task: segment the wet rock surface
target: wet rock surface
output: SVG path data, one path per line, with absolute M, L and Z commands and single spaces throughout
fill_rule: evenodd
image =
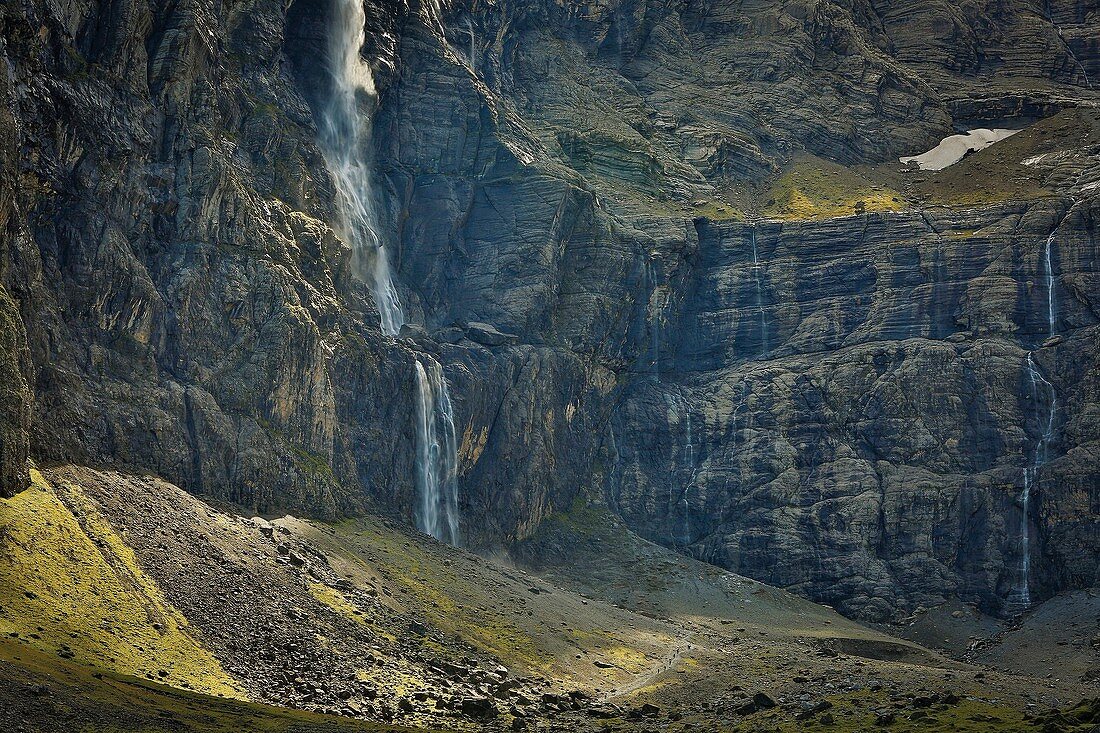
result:
M 605 502 L 646 538 L 872 619 L 889 619 L 956 595 L 998 612 L 1019 579 L 1022 473 L 1043 431 L 1024 365 L 1028 351 L 1058 396 L 1055 436 L 1025 520 L 1033 526 L 1031 590 L 1038 597 L 1097 583 L 1097 310 L 1097 153 L 1095 11 L 1052 2 L 1044 14 L 1010 1 L 960 8 L 914 3 L 699 4 L 632 0 L 583 6 L 531 0 L 485 4 L 367 3 L 367 48 L 380 88 L 373 135 L 379 204 L 401 296 L 415 326 L 396 339 L 382 337 L 369 292 L 350 271 L 350 253 L 334 232 L 334 187 L 320 159 L 312 110 L 326 83 L 317 69 L 328 3 L 253 1 L 246 11 L 199 2 L 162 6 L 27 3 L 0 9 L 7 77 L 3 83 L 0 292 L 0 491 L 24 486 L 24 458 L 140 467 L 211 499 L 335 518 L 373 507 L 408 520 L 415 501 L 415 355 L 427 351 L 442 361 L 456 410 L 463 533 L 473 547 L 493 548 L 529 536 L 543 519 L 583 494 Z M 808 154 L 897 187 L 895 210 L 814 219 L 763 220 L 770 182 Z M 892 160 L 928 149 L 959 125 L 1026 124 L 1055 113 L 1073 116 L 1070 132 L 1019 133 L 936 177 L 898 179 Z M 1049 342 L 1043 244 L 1052 232 L 1058 342 Z M 1016 159 L 983 168 L 1011 143 Z M 969 174 L 971 188 L 941 193 Z

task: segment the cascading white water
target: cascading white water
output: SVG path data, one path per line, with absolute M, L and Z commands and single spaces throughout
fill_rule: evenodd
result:
M 756 227 L 753 225 L 751 238 L 753 259 L 753 273 L 756 289 L 756 303 L 760 320 L 761 355 L 767 354 L 768 346 L 768 336 L 766 316 L 763 306 L 763 298 L 762 283 L 760 273 L 760 265 L 758 257 Z
M 417 451 L 419 500 L 416 521 L 420 530 L 446 543 L 457 546 L 461 543 L 459 528 L 457 481 L 457 445 L 453 411 L 447 384 L 439 363 L 428 356 L 416 361 L 418 396 L 418 440 Z
M 382 332 L 396 336 L 404 322 L 404 313 L 394 284 L 387 252 L 379 235 L 377 215 L 374 207 L 372 175 L 369 163 L 370 116 L 361 109 L 361 103 L 373 98 L 375 91 L 370 65 L 360 56 L 365 37 L 365 16 L 361 0 L 335 0 L 330 29 L 327 64 L 332 77 L 332 96 L 320 111 L 319 142 L 326 165 L 336 184 L 341 218 L 342 234 L 352 249 L 355 273 L 371 287 L 380 316 Z

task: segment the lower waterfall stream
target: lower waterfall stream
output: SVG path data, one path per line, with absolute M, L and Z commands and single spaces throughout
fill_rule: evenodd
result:
M 457 444 L 452 405 L 447 384 L 441 366 L 435 359 L 426 356 L 416 362 L 418 395 L 417 454 L 420 494 L 416 518 L 418 528 L 437 539 L 457 547 L 460 543 L 457 484 Z

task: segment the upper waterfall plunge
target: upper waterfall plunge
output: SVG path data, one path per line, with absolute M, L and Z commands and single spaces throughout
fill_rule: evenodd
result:
M 365 16 L 361 0 L 336 0 L 331 21 L 326 63 L 333 80 L 331 98 L 322 106 L 319 123 L 319 142 L 326 165 L 336 184 L 341 217 L 342 234 L 352 249 L 354 272 L 370 286 L 380 315 L 382 332 L 395 336 L 406 320 L 392 277 L 388 255 L 380 237 L 373 195 L 372 172 L 369 164 L 370 118 L 360 107 L 361 99 L 374 97 L 375 91 L 370 65 L 360 56 L 365 39 Z
M 461 542 L 458 517 L 457 478 L 457 443 L 452 406 L 446 381 L 439 363 L 429 357 L 424 357 L 424 361 L 418 359 L 416 363 L 418 395 L 418 438 L 417 453 L 419 498 L 416 520 L 420 530 L 446 543 L 457 546 Z

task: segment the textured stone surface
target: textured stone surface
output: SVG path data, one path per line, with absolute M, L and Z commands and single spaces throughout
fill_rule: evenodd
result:
M 32 395 L 28 380 L 32 379 L 32 367 L 24 326 L 17 307 L 6 288 L 11 278 L 18 277 L 13 267 L 12 256 L 17 238 L 25 237 L 25 224 L 16 198 L 18 158 L 20 141 L 12 110 L 14 103 L 11 77 L 0 74 L 0 169 L 4 174 L 0 179 L 0 497 L 9 496 L 29 486 L 27 466 Z M 4 43 L 0 48 L 0 58 L 8 64 L 7 47 Z
M 1046 289 L 1040 273 L 1045 231 L 1054 230 L 1061 282 L 1095 278 L 1096 237 L 1079 229 L 1096 211 L 1086 204 L 1066 213 L 1058 203 L 984 208 L 961 217 L 940 212 L 877 215 L 809 224 L 761 224 L 755 228 L 762 296 L 757 307 L 750 225 L 706 223 L 700 227 L 700 258 L 686 277 L 692 297 L 667 314 L 650 379 L 636 382 L 613 423 L 616 470 L 607 483 L 619 511 L 650 537 L 770 583 L 797 588 L 856 614 L 883 617 L 893 612 L 901 594 L 926 605 L 954 593 L 992 605 L 1011 588 L 1016 567 L 1022 469 L 1029 465 L 1045 419 L 1027 385 L 1026 350 L 1046 340 Z M 1096 580 L 1095 490 L 1079 474 L 1094 476 L 1096 436 L 1091 378 L 1096 368 L 1097 314 L 1089 302 L 1066 297 L 1059 284 L 1059 329 L 1067 338 L 1037 351 L 1034 360 L 1059 392 L 1056 458 L 1040 472 L 1038 527 L 1044 551 L 1034 559 L 1044 590 Z
M 349 274 L 349 252 L 332 231 L 334 190 L 316 147 L 312 108 L 327 90 L 319 61 L 329 5 L 323 0 L 176 3 L 50 4 L 29 0 L 0 9 L 7 68 L 2 127 L 5 231 L 1 340 L 0 370 L 31 380 L 34 404 L 27 389 L 0 390 L 0 480 L 18 489 L 25 448 L 38 460 L 136 466 L 217 500 L 331 516 L 375 506 L 408 517 L 415 498 L 414 359 L 422 351 L 442 360 L 455 403 L 464 537 L 487 548 L 521 537 L 580 493 L 606 502 L 647 538 L 868 617 L 883 618 L 956 594 L 997 610 L 1017 568 L 1022 470 L 1042 431 L 1023 365 L 1029 350 L 1059 396 L 1055 436 L 1031 506 L 1035 594 L 1097 583 L 1098 446 L 1097 123 L 1087 77 L 1098 65 L 1094 9 L 1051 2 L 1048 17 L 1009 0 L 953 6 L 911 2 L 702 3 L 674 0 L 367 3 L 367 46 L 380 90 L 373 137 L 383 229 L 412 326 L 399 340 L 381 337 L 368 291 Z M 819 220 L 747 223 L 765 204 L 773 178 L 810 154 L 907 192 L 894 211 Z M 959 125 L 1030 122 L 1061 111 L 1067 122 L 1011 137 L 1013 161 L 975 156 L 940 178 L 901 179 L 891 160 L 928 149 Z M 1043 244 L 1053 230 L 1059 342 L 1046 346 Z

